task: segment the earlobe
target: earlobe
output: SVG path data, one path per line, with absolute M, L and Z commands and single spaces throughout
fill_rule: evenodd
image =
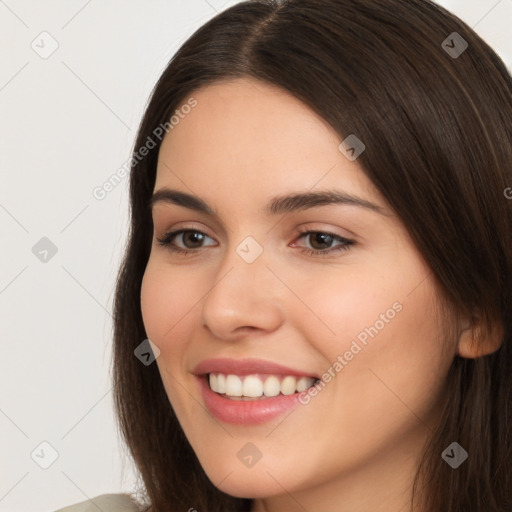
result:
M 457 348 L 457 355 L 464 358 L 471 358 L 475 359 L 492 353 L 498 350 L 502 345 L 504 333 L 503 325 L 499 322 L 493 322 L 491 331 L 487 331 L 484 327 L 483 320 L 479 317 L 473 319 L 473 322 L 467 321 L 462 327 L 459 336 Z

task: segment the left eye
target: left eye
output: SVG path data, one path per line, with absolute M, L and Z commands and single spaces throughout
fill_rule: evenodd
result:
M 348 250 L 350 245 L 354 244 L 354 241 L 340 236 L 333 233 L 318 231 L 304 231 L 299 238 L 300 239 L 309 237 L 313 249 L 303 249 L 303 253 L 311 255 L 328 255 L 334 252 Z M 331 245 L 334 240 L 340 241 L 340 245 L 332 247 L 325 248 L 325 245 Z M 318 249 L 314 247 L 318 243 L 322 248 Z
M 328 255 L 334 252 L 348 250 L 349 246 L 356 242 L 332 233 L 319 231 L 305 231 L 300 233 L 299 239 L 309 238 L 314 248 L 302 248 L 301 252 L 310 255 Z M 160 245 L 168 247 L 170 251 L 184 255 L 191 252 L 197 252 L 204 247 L 201 245 L 205 238 L 212 238 L 200 231 L 188 229 L 181 229 L 166 233 L 163 238 L 156 239 Z M 173 243 L 174 239 L 181 237 L 181 242 L 186 247 L 179 247 Z M 335 241 L 341 242 L 339 245 L 332 247 L 324 247 L 329 246 Z M 320 245 L 320 248 L 315 248 L 314 245 Z M 189 241 L 192 246 L 186 245 Z

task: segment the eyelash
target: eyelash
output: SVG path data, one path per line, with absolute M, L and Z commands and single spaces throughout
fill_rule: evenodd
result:
M 302 230 L 304 231 L 299 231 L 299 239 L 303 238 L 307 235 L 312 234 L 324 234 L 330 236 L 344 244 L 326 250 L 308 249 L 301 249 L 301 252 L 309 256 L 317 256 L 321 257 L 330 255 L 333 253 L 345 251 L 349 249 L 349 246 L 353 245 L 356 242 L 327 231 Z M 180 234 L 189 232 L 200 233 L 206 236 L 206 234 L 198 230 L 186 228 L 168 232 L 161 238 L 157 238 L 158 243 L 162 246 L 167 247 L 172 252 L 184 256 L 188 254 L 200 251 L 203 248 L 193 249 L 183 249 L 171 244 L 172 239 L 176 236 Z

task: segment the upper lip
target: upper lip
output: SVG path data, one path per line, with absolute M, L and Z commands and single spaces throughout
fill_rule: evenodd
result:
M 212 358 L 203 360 L 193 368 L 194 375 L 202 375 L 216 372 L 226 374 L 242 375 L 259 374 L 281 375 L 302 376 L 319 378 L 311 372 L 291 368 L 280 364 L 265 360 L 250 358 L 243 359 L 221 358 Z

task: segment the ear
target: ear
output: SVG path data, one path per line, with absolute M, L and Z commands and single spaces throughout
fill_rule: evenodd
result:
M 485 327 L 482 317 L 479 315 L 474 315 L 471 320 L 467 319 L 464 322 L 459 332 L 459 340 L 457 346 L 457 353 L 460 357 L 467 358 L 478 358 L 492 353 L 498 350 L 502 345 L 504 334 L 504 329 L 501 322 L 494 322 L 490 331 Z

